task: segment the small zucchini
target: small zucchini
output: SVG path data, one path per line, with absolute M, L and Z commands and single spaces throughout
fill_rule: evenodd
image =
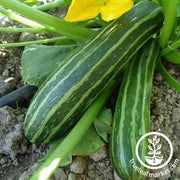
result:
M 133 159 L 137 165 L 143 169 L 137 160 L 135 150 L 137 142 L 141 136 L 149 132 L 150 130 L 150 110 L 151 96 L 153 76 L 156 63 L 159 56 L 160 49 L 158 44 L 155 40 L 151 40 L 142 47 L 136 57 L 135 61 L 130 63 L 123 79 L 120 89 L 119 95 L 117 100 L 113 123 L 112 133 L 110 140 L 110 148 L 111 160 L 114 168 L 117 174 L 124 180 L 137 180 L 141 179 L 141 175 L 132 167 L 130 160 Z M 147 144 L 143 144 L 140 150 L 143 157 L 147 151 Z

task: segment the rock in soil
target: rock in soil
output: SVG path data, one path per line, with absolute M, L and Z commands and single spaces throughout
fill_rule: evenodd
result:
M 22 153 L 22 151 L 21 147 L 24 146 L 25 148 L 27 141 L 23 135 L 22 122 L 17 124 L 16 121 L 16 117 L 13 110 L 9 107 L 2 107 L 4 108 L 0 108 L 0 148 L 0 153 L 6 155 L 7 155 L 13 160 L 15 160 L 17 153 Z
M 96 152 L 91 155 L 90 154 L 90 158 L 91 158 L 95 161 L 99 161 L 107 157 L 108 153 L 107 155 L 107 147 L 103 146 L 105 147 L 103 147 Z
M 36 163 L 34 164 L 28 168 L 28 170 L 22 173 L 22 174 L 19 178 L 19 180 L 29 180 L 30 178 L 37 169 L 38 169 L 39 165 L 40 164 Z
M 70 168 L 71 172 L 79 174 L 81 174 L 85 171 L 86 165 L 86 160 L 81 157 L 76 157 L 73 161 L 71 165 L 70 164 Z

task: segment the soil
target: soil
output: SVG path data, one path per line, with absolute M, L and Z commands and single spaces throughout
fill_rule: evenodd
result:
M 48 149 L 48 145 L 40 146 L 29 142 L 24 135 L 22 125 L 30 100 L 29 98 L 17 103 L 11 107 L 8 106 L 0 108 L 0 180 L 27 180 L 40 165 L 39 160 L 44 156 Z M 180 158 L 180 139 L 179 141 L 180 133 L 180 93 L 176 91 L 165 82 L 160 74 L 156 72 L 154 77 L 151 110 L 151 124 L 152 122 L 151 131 L 159 131 L 167 135 L 171 139 L 174 149 L 172 162 L 176 159 Z M 52 179 L 57 180 L 79 180 L 83 179 L 92 180 L 119 180 L 113 169 L 109 158 L 108 145 L 107 145 L 101 149 L 90 157 L 74 157 L 73 162 L 70 166 L 63 168 L 59 168 L 53 176 Z M 0 48 L 0 97 L 24 85 L 21 76 L 21 56 L 24 48 Z M 17 33 L 19 34 L 0 33 L 0 42 L 17 42 L 49 37 L 51 35 L 43 34 L 37 34 Z M 180 80 L 180 68 L 174 65 L 168 64 L 166 66 L 171 74 Z M 178 165 L 172 173 L 158 179 L 180 179 L 180 168 Z M 2 18 L 0 21 L 0 26 L 8 27 L 21 26 L 21 25 L 7 18 Z M 107 104 L 107 106 L 114 107 L 117 94 L 116 92 L 110 99 Z M 52 13 L 58 16 L 58 10 L 53 10 Z M 166 152 L 166 149 L 162 150 Z

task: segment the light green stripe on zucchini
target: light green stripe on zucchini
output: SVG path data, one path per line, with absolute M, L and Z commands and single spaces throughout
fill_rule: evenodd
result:
M 150 131 L 150 108 L 152 85 L 153 75 L 156 63 L 158 59 L 160 50 L 159 46 L 153 39 L 143 46 L 140 50 L 134 62 L 129 64 L 129 66 L 125 74 L 120 90 L 116 106 L 111 137 L 110 148 L 111 157 L 114 168 L 119 176 L 124 180 L 135 180 L 146 179 L 142 176 L 135 170 L 134 170 L 130 162 L 131 159 L 134 159 L 136 165 L 144 169 L 137 160 L 135 152 L 136 144 L 140 137 Z M 145 157 L 147 150 L 147 143 L 143 142 L 140 155 L 141 157 Z

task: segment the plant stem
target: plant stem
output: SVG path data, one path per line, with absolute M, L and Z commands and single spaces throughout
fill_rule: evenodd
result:
M 30 179 L 31 180 L 41 180 L 39 179 L 47 180 L 54 172 L 58 167 L 61 162 L 69 155 L 84 135 L 93 122 L 95 118 L 98 114 L 102 108 L 104 104 L 113 91 L 117 85 L 117 81 L 113 80 L 110 85 L 103 90 L 103 91 L 95 101 L 84 114 L 76 125 L 66 137 L 63 141 L 41 166 L 38 170 Z
M 0 12 L 4 15 L 14 20 L 24 24 L 31 27 L 38 28 L 42 29 L 45 28 L 44 26 L 39 24 L 36 22 L 25 18 L 21 16 L 14 13 L 10 12 L 9 11 L 5 9 L 0 6 Z
M 26 42 L 14 43 L 0 44 L 0 47 L 7 47 L 5 48 L 14 47 L 19 47 L 35 44 L 44 44 L 60 41 L 68 38 L 64 37 L 58 37 L 56 38 L 46 39 L 42 40 L 30 41 Z
M 39 10 L 44 11 L 59 7 L 60 5 L 64 5 L 65 4 L 64 0 L 55 0 L 57 1 L 49 2 L 49 3 L 37 6 L 35 8 Z
M 41 29 L 37 28 L 39 29 L 35 28 L 15 28 L 11 27 L 13 28 L 9 27 L 0 27 L 0 32 L 13 33 L 20 33 L 25 32 L 40 33 L 44 33 L 48 32 L 44 29 Z
M 160 35 L 160 39 L 159 41 L 161 48 L 165 48 L 167 45 L 172 31 L 176 16 L 176 6 L 177 0 L 160 0 L 160 4 L 162 5 L 164 13 L 165 18 L 164 20 L 164 24 Z
M 164 56 L 166 60 L 170 62 L 175 64 L 179 64 L 180 66 L 180 51 L 176 50 L 178 51 L 174 51 L 170 53 L 168 53 L 168 54 Z
M 163 56 L 175 50 L 180 47 L 180 39 L 174 43 L 170 45 L 166 48 L 163 49 L 161 53 L 162 57 Z
M 60 34 L 77 41 L 84 41 L 95 32 L 93 30 L 78 26 L 74 24 L 66 22 L 60 19 L 46 13 L 39 10 L 26 5 L 18 1 L 12 0 L 1 0 L 0 3 L 3 7 L 8 8 L 20 14 L 25 17 L 38 23 L 42 25 L 49 30 L 56 33 Z
M 165 68 L 162 63 L 161 60 L 160 60 L 157 65 L 157 69 L 161 74 L 167 83 L 176 90 L 180 92 L 180 82 L 179 82 L 173 78 Z

